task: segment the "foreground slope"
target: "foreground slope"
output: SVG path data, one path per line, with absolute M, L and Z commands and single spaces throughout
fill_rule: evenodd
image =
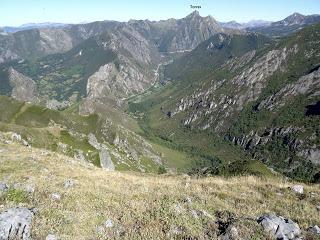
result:
M 217 177 L 197 179 L 186 176 L 170 176 L 144 175 L 132 173 L 108 172 L 49 151 L 25 147 L 6 139 L 6 134 L 1 134 L 0 153 L 0 180 L 9 186 L 8 190 L 4 192 L 0 191 L 0 213 L 11 207 L 21 206 L 31 208 L 36 208 L 31 233 L 33 239 L 44 239 L 49 234 L 53 234 L 62 239 L 208 239 L 222 239 L 225 230 L 231 226 L 237 229 L 238 234 L 241 239 L 272 239 L 255 220 L 264 213 L 274 212 L 278 215 L 289 217 L 299 224 L 305 236 L 308 235 L 305 230 L 312 225 L 320 224 L 319 213 L 316 206 L 320 203 L 320 191 L 318 185 L 305 185 L 305 192 L 301 195 L 295 193 L 289 189 L 295 183 L 279 178 L 265 178 L 247 177 L 223 178 Z

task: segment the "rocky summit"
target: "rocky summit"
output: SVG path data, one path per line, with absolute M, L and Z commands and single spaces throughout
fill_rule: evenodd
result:
M 188 6 L 195 10 L 183 18 L 162 20 L 99 21 L 79 24 L 41 23 L 24 24 L 19 27 L 1 27 L 0 32 L 0 240 L 57 239 L 207 239 L 230 240 L 252 239 L 313 240 L 320 239 L 320 189 L 320 15 L 304 15 L 297 12 L 277 22 L 258 20 L 242 23 L 234 21 L 220 22 L 212 16 L 201 16 L 201 4 Z

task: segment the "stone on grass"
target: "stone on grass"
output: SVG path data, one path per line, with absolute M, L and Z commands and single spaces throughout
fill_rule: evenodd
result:
M 65 189 L 70 188 L 74 186 L 74 181 L 71 179 L 69 179 L 65 181 L 64 184 L 64 188 L 67 188 Z
M 8 185 L 6 183 L 2 182 L 0 182 L 0 192 L 4 192 L 8 190 Z
M 21 208 L 17 207 L 19 208 L 11 208 L 7 210 L 0 214 L 0 238 L 1 240 L 14 239 L 19 239 L 26 240 L 30 239 L 30 231 L 31 227 L 32 219 L 34 215 L 34 212 L 26 208 Z
M 113 225 L 113 221 L 111 219 L 107 219 L 109 220 L 105 221 L 104 226 L 107 228 L 111 228 L 115 225 Z
M 226 229 L 225 233 L 221 236 L 221 240 L 235 240 L 239 239 L 239 235 L 238 230 L 235 226 L 231 225 Z
M 320 227 L 316 225 L 314 226 L 309 228 L 308 231 L 309 232 L 315 234 L 320 235 Z
M 62 200 L 61 199 L 61 195 L 57 193 L 52 193 L 51 196 L 51 200 L 56 201 Z
M 58 240 L 58 239 L 55 235 L 51 234 L 49 234 L 46 238 L 45 240 Z
M 300 228 L 297 223 L 296 223 L 289 219 L 284 218 L 280 216 L 276 216 L 275 214 L 268 214 L 263 216 L 262 216 L 258 219 L 258 223 L 263 227 L 265 231 L 270 233 L 271 234 L 277 239 L 290 240 L 295 240 L 300 238 L 301 232 Z
M 291 190 L 299 194 L 303 194 L 304 192 L 304 187 L 301 185 L 295 185 L 291 187 Z

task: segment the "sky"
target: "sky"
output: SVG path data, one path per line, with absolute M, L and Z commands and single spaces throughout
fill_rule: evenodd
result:
M 158 20 L 172 18 L 181 18 L 191 13 L 194 9 L 190 9 L 190 5 L 200 5 L 201 9 L 198 10 L 201 16 L 212 15 L 217 21 L 228 21 L 235 20 L 239 22 L 245 22 L 255 19 L 259 19 L 275 21 L 280 20 L 293 13 L 298 12 L 304 14 L 320 14 L 320 0 L 0 0 L 0 26 L 17 26 L 27 23 L 53 22 L 66 23 L 72 23 L 89 22 L 103 20 L 108 20 L 127 21 L 131 19 L 141 19 Z

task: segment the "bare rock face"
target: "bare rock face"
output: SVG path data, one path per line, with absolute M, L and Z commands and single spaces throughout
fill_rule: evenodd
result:
M 31 102 L 36 102 L 37 100 L 36 94 L 37 96 L 36 86 L 35 82 L 30 78 L 20 73 L 13 68 L 9 68 L 9 76 L 10 84 L 11 84 L 13 88 L 11 96 L 16 99 L 20 101 Z
M 40 51 L 49 54 L 69 51 L 73 46 L 72 38 L 71 37 L 67 32 L 62 29 L 41 29 L 39 30 L 40 34 Z
M 0 239 L 3 240 L 17 239 L 26 240 L 30 239 L 30 234 L 32 219 L 34 215 L 34 213 L 28 209 L 26 208 L 11 208 L 0 214 Z
M 139 93 L 146 89 L 151 84 L 152 78 L 146 74 L 128 60 L 124 60 L 117 66 L 113 63 L 109 63 L 103 66 L 101 66 L 99 70 L 88 78 L 87 91 L 88 98 L 93 99 L 100 99 L 112 95 L 118 97 L 129 96 L 133 94 Z

